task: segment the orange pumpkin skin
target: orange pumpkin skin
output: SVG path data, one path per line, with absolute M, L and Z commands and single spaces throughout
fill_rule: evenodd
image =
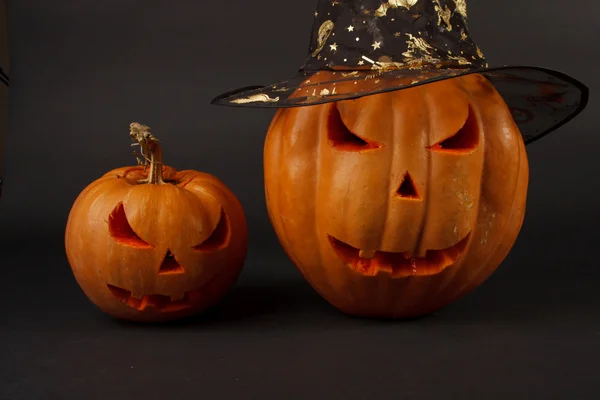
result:
M 143 166 L 116 168 L 89 185 L 77 198 L 70 212 L 66 228 L 65 241 L 67 256 L 76 280 L 89 299 L 102 310 L 115 318 L 136 321 L 158 322 L 182 318 L 202 311 L 220 300 L 237 279 L 243 267 L 247 250 L 247 228 L 243 209 L 234 194 L 219 180 L 212 175 L 191 170 L 178 172 L 170 167 L 164 168 L 163 174 L 166 184 L 137 184 L 138 180 L 147 177 Z
M 529 171 L 524 142 L 507 106 L 493 86 L 482 75 L 470 75 L 411 88 L 327 104 L 278 110 L 269 127 L 264 149 L 265 191 L 270 220 L 286 253 L 316 291 L 339 310 L 352 315 L 378 317 L 414 317 L 430 313 L 456 300 L 482 283 L 504 259 L 516 240 L 524 218 Z M 312 77 L 315 82 L 328 76 Z

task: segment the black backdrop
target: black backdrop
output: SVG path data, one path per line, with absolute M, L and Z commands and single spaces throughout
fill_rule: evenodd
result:
M 348 318 L 335 311 L 313 292 L 281 251 L 268 220 L 264 203 L 262 168 L 262 141 L 273 111 L 210 106 L 213 96 L 240 86 L 271 83 L 292 76 L 305 57 L 315 0 L 296 2 L 231 0 L 222 2 L 136 0 L 75 1 L 18 0 L 9 2 L 11 69 L 10 130 L 6 140 L 5 181 L 0 206 L 0 399 L 165 398 L 364 398 L 467 398 L 586 399 L 599 390 L 600 338 L 597 249 L 600 195 L 597 127 L 600 49 L 597 44 L 599 5 L 589 0 L 468 1 L 470 30 L 490 63 L 546 65 L 571 74 L 591 87 L 589 107 L 576 119 L 528 148 L 531 172 L 526 221 L 512 252 L 493 277 L 472 294 L 433 316 L 415 321 L 381 322 Z M 217 175 L 239 196 L 248 218 L 251 246 L 242 278 L 213 316 L 167 327 L 140 327 L 113 322 L 90 304 L 76 285 L 65 258 L 62 241 L 66 219 L 73 200 L 86 185 L 109 169 L 133 163 L 127 125 L 134 120 L 148 124 L 163 142 L 165 159 L 176 167 L 197 169 Z

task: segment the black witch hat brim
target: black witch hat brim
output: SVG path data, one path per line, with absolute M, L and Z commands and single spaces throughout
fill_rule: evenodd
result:
M 316 8 L 308 57 L 299 72 L 290 79 L 268 86 L 250 86 L 225 93 L 212 100 L 212 104 L 234 106 L 279 108 L 307 106 L 352 99 L 375 94 L 404 89 L 476 73 L 486 77 L 505 100 L 527 144 L 533 142 L 567 122 L 581 112 L 587 104 L 589 92 L 585 85 L 567 74 L 547 68 L 532 66 L 489 66 L 479 48 L 470 37 L 467 27 L 466 0 L 319 0 Z
M 328 71 L 330 79 L 314 81 L 310 79 L 325 71 L 301 72 L 291 79 L 268 86 L 248 86 L 222 94 L 212 100 L 211 104 L 238 107 L 281 108 L 307 106 L 358 98 L 369 95 L 399 90 L 471 74 L 480 74 L 486 77 L 495 87 L 507 104 L 527 144 L 539 139 L 572 119 L 586 107 L 590 91 L 583 83 L 560 71 L 534 66 L 499 66 L 484 68 L 428 68 L 385 71 L 376 73 L 370 70 L 340 71 Z M 363 80 L 359 86 L 353 84 Z

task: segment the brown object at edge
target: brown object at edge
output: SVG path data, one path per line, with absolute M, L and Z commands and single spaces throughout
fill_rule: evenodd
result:
M 318 293 L 336 308 L 348 314 L 375 317 L 415 317 L 433 312 L 463 296 L 486 280 L 504 259 L 516 240 L 524 219 L 529 171 L 524 142 L 507 106 L 492 84 L 480 75 L 470 75 L 412 88 L 332 103 L 304 107 L 279 109 L 271 122 L 264 146 L 265 191 L 269 216 L 281 244 L 292 261 Z M 318 72 L 310 79 L 314 82 L 329 79 L 328 72 Z M 370 85 L 369 80 L 341 84 Z
M 131 129 L 131 137 L 140 144 L 148 161 L 145 165 L 118 168 L 107 173 L 84 189 L 74 203 L 68 218 L 65 235 L 65 246 L 68 259 L 77 282 L 91 301 L 106 313 L 116 318 L 137 321 L 163 321 L 177 319 L 195 314 L 216 303 L 236 281 L 244 265 L 247 249 L 247 229 L 245 216 L 241 205 L 235 195 L 217 178 L 209 174 L 192 170 L 178 171 L 162 164 L 162 152 L 159 144 L 147 127 L 133 122 Z

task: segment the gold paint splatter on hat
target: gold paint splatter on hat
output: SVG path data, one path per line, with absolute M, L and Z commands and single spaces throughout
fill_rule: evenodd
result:
M 409 33 L 405 34 L 410 38 L 406 41 L 407 45 L 407 50 L 401 54 L 405 57 L 405 61 L 410 62 L 416 59 L 423 59 L 423 61 L 432 61 L 430 62 L 438 61 L 431 57 L 430 51 L 434 48 L 422 38 L 416 37 Z M 415 54 L 417 50 L 424 54 L 423 55 L 422 58 Z
M 279 97 L 273 98 L 269 97 L 269 95 L 265 94 L 258 94 L 250 96 L 243 98 L 235 99 L 230 102 L 238 104 L 243 104 L 257 102 L 275 102 L 279 101 Z
M 442 26 L 442 20 L 446 25 L 447 30 L 450 31 L 452 30 L 452 25 L 450 21 L 450 19 L 452 15 L 452 11 L 446 6 L 442 7 L 439 0 L 434 0 L 435 4 L 435 10 L 437 14 L 437 19 L 438 17 L 437 24 L 438 26 Z
M 323 48 L 327 40 L 333 31 L 334 25 L 333 21 L 329 20 L 323 22 L 320 27 L 318 31 L 318 46 L 312 54 L 314 58 Z
M 454 0 L 455 4 L 456 4 L 455 11 L 462 15 L 465 19 L 467 17 L 466 0 Z
M 468 65 L 473 64 L 464 57 L 460 56 L 448 56 L 449 59 L 456 61 L 460 64 L 458 65 Z
M 413 6 L 419 1 L 417 0 L 389 0 L 389 4 L 391 4 L 393 8 L 397 7 L 401 7 L 400 6 L 407 8 L 405 9 L 409 9 Z
M 419 0 L 390 0 L 386 3 L 382 3 L 380 7 L 375 11 L 375 16 L 380 17 L 386 16 L 389 8 L 396 9 L 394 8 L 403 7 L 409 9 L 416 4 Z
M 395 62 L 390 56 L 385 55 L 381 57 L 375 62 L 364 56 L 362 58 L 372 63 L 372 69 L 379 70 L 381 74 L 386 71 L 397 69 L 405 67 L 405 64 L 399 62 Z
M 484 57 L 483 53 L 482 52 L 479 47 L 476 46 L 476 51 L 478 56 L 483 59 Z

